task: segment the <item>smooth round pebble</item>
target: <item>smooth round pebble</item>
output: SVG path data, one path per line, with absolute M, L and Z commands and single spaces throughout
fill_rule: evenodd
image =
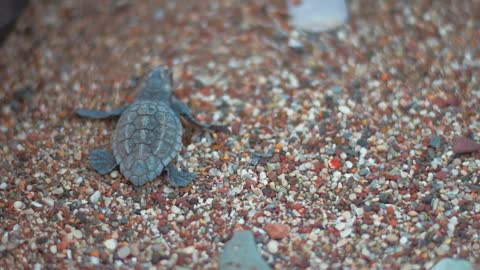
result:
M 278 252 L 278 248 L 279 244 L 278 241 L 274 240 L 270 240 L 272 241 L 269 241 L 267 245 L 267 249 L 269 252 L 274 254 Z
M 129 246 L 124 246 L 120 248 L 117 252 L 117 256 L 122 259 L 123 259 L 127 258 L 130 254 L 131 250 L 130 250 Z
M 118 243 L 116 239 L 110 238 L 112 239 L 108 239 L 103 242 L 106 248 L 110 250 L 114 250 L 117 246 Z

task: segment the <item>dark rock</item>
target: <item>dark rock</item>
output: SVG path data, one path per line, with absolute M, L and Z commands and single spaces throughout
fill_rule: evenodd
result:
M 126 217 L 122 217 L 119 221 L 120 224 L 124 225 L 128 223 L 128 218 Z
M 266 186 L 267 187 L 262 188 L 262 192 L 264 196 L 271 198 L 274 198 L 276 196 L 276 192 L 272 189 L 270 187 Z
M 32 86 L 31 85 L 27 85 L 25 86 L 20 88 L 16 90 L 13 94 L 13 99 L 16 101 L 20 102 L 25 101 L 29 99 L 34 96 L 35 92 Z
M 2 0 L 0 3 L 0 46 L 1 46 L 15 25 L 17 19 L 21 14 L 24 9 L 28 4 L 28 0 Z
M 170 257 L 166 255 L 159 252 L 155 252 L 152 254 L 151 263 L 154 265 L 163 260 L 165 260 L 169 258 Z
M 364 148 L 367 148 L 368 146 L 368 141 L 365 139 L 359 139 L 357 142 L 358 145 Z
M 430 204 L 434 197 L 432 194 L 428 194 L 424 197 L 423 197 L 421 201 L 423 202 L 421 203 Z

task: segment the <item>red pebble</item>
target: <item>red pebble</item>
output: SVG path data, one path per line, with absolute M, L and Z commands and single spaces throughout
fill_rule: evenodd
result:
M 336 158 L 333 159 L 329 161 L 329 165 L 331 168 L 340 169 L 342 165 L 340 160 Z
M 218 189 L 218 193 L 219 192 L 222 194 L 227 194 L 229 190 L 225 187 L 221 187 Z
M 267 233 L 272 239 L 279 240 L 284 238 L 288 236 L 289 232 L 289 229 L 287 225 L 279 223 L 268 223 L 270 224 L 266 224 L 264 228 Z
M 232 133 L 236 135 L 238 135 L 240 132 L 241 127 L 241 123 L 239 122 L 234 122 L 232 125 Z
M 452 151 L 458 154 L 468 153 L 478 151 L 480 150 L 480 144 L 479 144 L 472 140 L 468 138 L 464 137 L 456 137 L 453 139 L 452 146 Z
M 308 226 L 301 226 L 298 230 L 299 233 L 310 233 L 312 230 L 312 228 Z
M 294 209 L 298 211 L 298 210 L 302 208 L 301 204 L 297 204 L 299 203 L 295 204 L 291 204 L 290 207 L 292 209 Z
M 436 173 L 436 178 L 440 179 L 438 180 L 443 180 L 445 178 L 446 174 L 444 171 L 440 171 Z

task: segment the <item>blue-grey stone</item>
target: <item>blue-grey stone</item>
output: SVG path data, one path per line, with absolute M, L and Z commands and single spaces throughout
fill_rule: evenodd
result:
M 366 139 L 362 139 L 362 138 L 358 140 L 357 143 L 359 146 L 366 148 L 368 148 L 368 141 Z
M 440 190 L 442 187 L 443 189 L 444 183 L 440 181 L 437 181 L 432 184 L 432 189 L 435 190 Z
M 429 145 L 432 147 L 437 148 L 439 148 L 441 143 L 441 139 L 440 136 L 434 135 L 436 136 L 432 136 L 430 139 Z
M 335 86 L 331 88 L 331 91 L 335 94 L 337 95 L 342 93 L 342 88 L 339 86 Z
M 358 173 L 360 176 L 364 176 L 368 174 L 370 173 L 368 172 L 370 172 L 368 168 L 363 168 L 359 170 Z
M 343 137 L 346 139 L 350 139 L 351 138 L 353 134 L 351 132 L 347 132 L 343 134 Z
M 345 0 L 324 0 L 320 1 L 316 0 L 305 0 L 301 1 L 287 1 L 288 11 L 290 16 L 292 25 L 296 28 L 308 32 L 315 33 L 332 30 L 344 24 L 348 18 L 348 12 Z M 300 2 L 295 4 L 292 2 Z
M 263 270 L 267 270 L 271 269 L 258 252 L 256 248 L 254 237 L 251 231 L 237 231 L 230 240 L 226 243 L 223 251 L 220 256 L 219 261 L 219 270 L 248 270 L 252 269 Z
M 473 270 L 474 268 L 472 264 L 469 261 L 461 259 L 445 258 L 444 258 L 436 263 L 430 270 L 454 270 L 452 269 L 459 270 Z

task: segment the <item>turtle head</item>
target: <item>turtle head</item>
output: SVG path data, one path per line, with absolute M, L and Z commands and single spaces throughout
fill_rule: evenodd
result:
M 172 72 L 164 66 L 158 66 L 151 71 L 146 77 L 143 84 L 143 87 L 137 96 L 137 99 L 140 100 L 163 101 L 161 100 L 169 101 L 172 95 L 173 77 Z

